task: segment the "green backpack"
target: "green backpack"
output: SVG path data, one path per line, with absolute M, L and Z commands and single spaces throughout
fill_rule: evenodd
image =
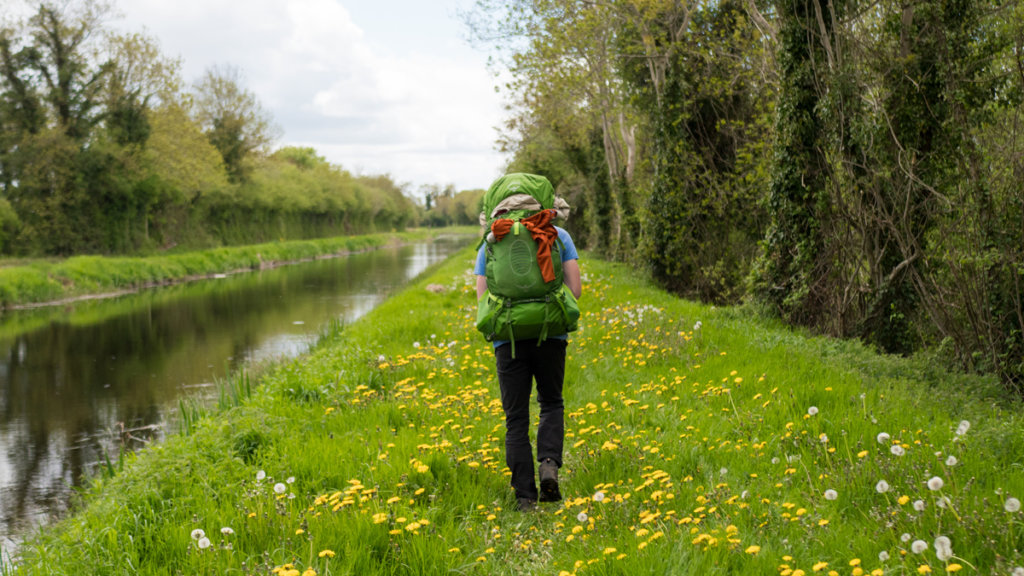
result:
M 536 339 L 539 344 L 550 336 L 566 334 L 577 330 L 580 311 L 575 298 L 564 284 L 560 254 L 562 247 L 553 224 L 554 214 L 554 193 L 550 182 L 545 177 L 530 174 L 514 173 L 499 178 L 485 194 L 483 219 L 488 231 L 481 243 L 485 245 L 487 290 L 478 303 L 476 327 L 488 341 L 503 340 L 511 341 L 515 356 L 515 340 Z M 538 258 L 538 239 L 549 244 L 551 258 L 546 271 Z

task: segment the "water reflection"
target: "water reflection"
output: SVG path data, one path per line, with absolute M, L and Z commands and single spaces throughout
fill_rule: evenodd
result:
M 312 343 L 319 328 L 332 320 L 354 321 L 377 305 L 392 291 L 465 244 L 463 238 L 371 252 L 159 289 L 107 301 L 87 301 L 56 309 L 43 309 L 5 314 L 0 323 L 0 547 L 10 552 L 16 535 L 66 510 L 72 487 L 108 455 L 115 460 L 122 449 L 133 449 L 163 437 L 181 395 L 189 394 L 246 363 L 302 353 Z

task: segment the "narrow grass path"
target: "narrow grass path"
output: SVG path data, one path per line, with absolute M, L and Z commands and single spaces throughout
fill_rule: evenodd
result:
M 805 337 L 736 309 L 708 307 L 679 300 L 652 287 L 626 267 L 584 258 L 583 328 L 571 338 L 566 384 L 567 436 L 562 492 L 567 500 L 524 515 L 514 511 L 503 458 L 503 423 L 490 348 L 473 329 L 472 250 L 466 249 L 351 326 L 327 333 L 313 353 L 270 370 L 252 391 L 241 377 L 223 388 L 221 411 L 191 424 L 187 432 L 126 461 L 119 473 L 97 477 L 82 510 L 25 545 L 18 565 L 0 570 L 4 574 L 359 574 L 579 574 L 828 574 L 1023 573 L 1024 524 L 1017 499 L 1024 496 L 1024 432 L 1019 401 L 1004 398 L 993 381 L 948 375 L 935 365 L 876 356 L 855 343 Z

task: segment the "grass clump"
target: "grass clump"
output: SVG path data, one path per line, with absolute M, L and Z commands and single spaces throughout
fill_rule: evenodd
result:
M 525 574 L 589 575 L 666 573 L 839 574 L 1013 573 L 1021 564 L 1024 437 L 1019 401 L 1004 397 L 995 381 L 938 374 L 913 361 L 879 357 L 856 343 L 806 337 L 737 309 L 703 306 L 674 298 L 648 285 L 626 267 L 584 259 L 583 329 L 571 338 L 566 380 L 566 453 L 561 476 L 564 501 L 526 514 L 515 512 L 504 464 L 502 416 L 491 349 L 473 329 L 472 250 L 466 250 L 354 324 L 327 334 L 314 352 L 266 371 L 252 391 L 240 394 L 175 438 L 129 459 L 121 473 L 96 480 L 81 511 L 25 544 L 15 574 L 129 573 L 353 574 Z

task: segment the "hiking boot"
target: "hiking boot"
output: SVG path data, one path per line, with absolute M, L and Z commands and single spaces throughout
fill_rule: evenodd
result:
M 536 500 L 530 498 L 522 497 L 518 497 L 516 504 L 516 509 L 522 512 L 530 512 L 536 510 Z
M 539 465 L 540 489 L 540 502 L 556 502 L 562 500 L 559 488 L 558 477 L 558 466 L 552 459 L 546 459 Z

